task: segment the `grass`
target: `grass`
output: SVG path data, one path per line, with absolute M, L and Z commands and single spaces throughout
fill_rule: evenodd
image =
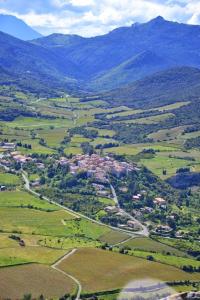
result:
M 74 155 L 78 154 L 82 154 L 82 149 L 81 148 L 77 146 L 73 147 L 69 146 L 71 147 L 67 147 L 64 149 L 64 153 L 67 155 L 71 155 L 70 154 Z
M 22 247 L 16 245 L 16 247 L 1 249 L 0 250 L 0 267 L 15 265 L 29 263 L 33 263 L 35 262 L 49 265 L 53 263 L 65 254 L 66 251 L 64 250 L 47 248 L 47 247 L 34 246 Z
M 71 274 L 80 280 L 84 291 L 92 292 L 122 288 L 131 280 L 137 280 L 150 277 L 161 281 L 196 280 L 200 279 L 200 274 L 189 274 L 173 267 L 139 258 L 124 255 L 98 249 L 89 249 L 80 249 L 73 255 L 59 265 L 59 268 Z
M 98 132 L 98 136 L 101 137 L 107 136 L 111 138 L 115 135 L 115 131 L 113 130 L 106 129 L 102 129 L 91 127 L 87 127 L 86 129 L 90 130 L 94 129 L 92 130 L 97 130 Z
M 182 240 L 175 239 L 171 239 L 158 237 L 157 240 L 167 245 L 178 248 L 179 249 L 182 251 L 187 251 L 189 249 L 196 251 L 200 251 L 200 245 L 198 241 L 192 241 L 186 240 L 180 239 Z
M 166 255 L 159 253 L 154 253 L 143 251 L 133 251 L 133 253 L 134 255 L 139 257 L 146 258 L 149 256 L 153 256 L 155 261 L 160 262 L 165 264 L 174 266 L 180 268 L 184 267 L 182 266 L 187 266 L 200 267 L 200 261 L 195 260 L 195 259 L 179 257 L 171 255 Z
M 98 201 L 106 205 L 107 206 L 111 205 L 115 205 L 115 201 L 113 199 L 102 197 L 98 197 Z
M 125 233 L 117 231 L 111 231 L 105 234 L 100 237 L 100 241 L 104 243 L 109 243 L 107 244 L 112 245 L 120 243 L 124 241 L 129 238 L 129 235 Z
M 83 138 L 85 137 L 78 135 L 76 135 L 72 137 L 71 140 L 70 145 L 77 147 L 76 146 L 80 147 L 80 144 L 85 142 L 89 142 L 92 140 L 88 138 Z
M 77 219 L 71 214 L 66 211 L 62 210 L 50 212 L 36 210 L 32 209 L 20 208 L 14 208 L 0 207 L 0 229 L 4 232 L 19 232 L 25 234 L 30 234 L 60 237 L 68 237 L 75 236 L 91 238 L 95 240 L 101 236 L 109 231 L 109 228 L 97 224 L 85 219 Z
M 19 185 L 21 181 L 19 177 L 19 176 L 16 175 L 3 172 L 1 173 L 0 174 L 0 185 L 4 185 L 15 186 Z
M 182 133 L 183 132 L 185 127 L 183 126 L 179 127 L 176 127 L 168 129 L 163 129 L 156 132 L 154 132 L 147 137 L 152 138 L 155 140 L 153 141 L 166 141 L 170 140 L 179 139 L 179 135 L 180 137 Z
M 19 208 L 15 208 L 9 207 L 11 208 L 0 207 L 0 228 L 5 232 L 18 232 L 30 234 L 52 235 L 55 236 L 65 236 L 71 233 L 71 230 L 65 228 L 62 223 L 62 219 L 72 219 L 71 215 L 64 211 L 60 211 L 48 212 L 31 209 Z
M 42 294 L 46 298 L 54 299 L 62 296 L 69 292 L 73 292 L 75 288 L 73 281 L 67 277 L 47 266 L 36 264 L 29 264 L 31 265 L 18 266 L 7 268 L 0 268 L 0 294 L 3 299 L 22 299 L 25 294 L 31 294 L 33 298 L 38 298 Z
M 67 134 L 67 132 L 66 134 L 67 128 L 53 128 L 55 129 L 47 130 L 48 129 L 44 130 L 38 131 L 38 134 L 39 138 L 43 138 L 46 142 L 48 146 L 53 147 L 58 147 L 61 142 Z
M 158 123 L 165 120 L 170 118 L 174 116 L 174 114 L 170 113 L 164 113 L 166 114 L 155 115 L 157 116 L 152 116 L 144 118 L 141 118 L 123 121 L 123 123 L 127 123 L 127 124 L 131 123 L 138 124 L 151 124 Z
M 14 120 L 15 121 L 10 122 L 6 122 L 6 125 L 9 127 L 14 128 L 16 127 L 21 128 L 34 129 L 41 128 L 46 128 L 51 126 L 58 127 L 65 127 L 70 125 L 71 124 L 72 126 L 72 121 L 65 119 L 59 119 L 61 118 L 53 119 L 47 119 L 28 117 L 19 117 Z M 4 122 L 0 122 L 0 124 L 4 125 L 5 124 Z
M 70 236 L 72 237 L 64 238 L 46 237 L 40 239 L 39 244 L 44 246 L 47 247 L 59 249 L 66 249 L 64 250 L 76 248 L 92 247 L 96 248 L 94 247 L 100 246 L 100 242 L 90 239 L 86 237 L 80 237 Z
M 39 209 L 44 210 L 54 211 L 59 210 L 58 206 L 51 204 L 34 196 L 26 192 L 20 191 L 3 191 L 5 192 L 1 192 L 0 202 L 0 206 L 1 208 L 5 207 L 14 207 L 12 208 L 21 207 L 26 207 L 31 205 L 31 206 Z
M 176 174 L 176 170 L 180 168 L 190 166 L 191 164 L 191 162 L 187 160 L 175 158 L 173 157 L 166 157 L 161 155 L 163 154 L 157 154 L 154 158 L 150 159 L 143 159 L 141 160 L 141 164 L 143 164 L 145 166 L 158 176 L 162 178 L 163 179 L 167 179 L 167 178 L 175 175 Z M 167 172 L 167 175 L 163 175 L 163 172 L 164 168 Z M 193 162 L 192 165 L 194 164 Z
M 37 139 L 27 139 L 29 140 L 24 140 L 23 143 L 31 144 L 32 148 L 33 149 L 27 149 L 23 147 L 18 147 L 18 150 L 23 154 L 30 154 L 34 153 L 41 154 L 51 154 L 55 153 L 55 151 L 47 147 L 43 146 L 39 144 L 39 140 Z
M 110 153 L 110 152 L 113 153 L 121 155 L 125 154 L 126 155 L 132 155 L 132 156 L 136 155 L 145 149 L 152 149 L 156 151 L 164 152 L 175 151 L 179 150 L 179 147 L 176 145 L 172 145 L 160 143 L 154 143 L 150 144 L 133 144 L 123 145 L 118 147 L 108 148 L 104 150 L 105 152 Z
M 172 254 L 180 256 L 182 256 L 186 254 L 181 251 L 179 251 L 179 250 L 161 243 L 149 238 L 135 238 L 125 243 L 124 242 L 124 246 L 127 246 L 131 248 L 131 249 L 135 249 L 147 251 L 164 252 L 169 252 Z

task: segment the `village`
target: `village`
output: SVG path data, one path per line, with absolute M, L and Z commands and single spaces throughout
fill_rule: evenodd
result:
M 78 154 L 71 158 L 63 157 L 56 161 L 56 164 L 60 164 L 62 166 L 68 166 L 70 174 L 75 176 L 77 174 L 81 172 L 86 172 L 88 177 L 89 178 L 93 178 L 94 181 L 92 185 L 96 192 L 96 196 L 103 197 L 111 199 L 115 198 L 110 187 L 109 176 L 113 175 L 120 179 L 122 177 L 128 175 L 131 171 L 138 170 L 137 166 L 123 161 L 117 161 L 111 156 L 101 156 L 97 154 L 87 155 Z M 154 208 L 152 207 L 145 206 L 139 209 L 133 209 L 131 213 L 129 214 L 119 207 L 119 205 L 115 200 L 115 205 L 109 205 L 104 208 L 105 212 L 110 216 L 114 216 L 120 220 L 117 226 L 122 229 L 134 231 L 138 231 L 141 230 L 141 224 L 144 214 L 150 214 L 157 208 L 165 210 L 167 206 L 167 201 L 160 197 L 155 197 L 154 202 Z M 0 146 L 4 151 L 0 156 L 0 165 L 8 170 L 13 168 L 13 163 L 16 163 L 23 167 L 31 161 L 39 171 L 45 171 L 45 164 L 39 160 L 28 155 L 22 154 L 17 150 L 17 145 L 13 143 L 1 143 Z M 166 236 L 170 235 L 172 228 L 165 224 L 159 224 L 151 231 L 155 234 L 166 235 Z M 146 192 L 144 189 L 139 192 L 141 193 L 133 194 L 131 199 L 134 203 L 142 201 L 142 199 Z M 40 186 L 40 182 L 39 178 L 30 183 L 32 188 L 36 188 Z M 120 191 L 125 193 L 128 192 L 127 186 L 120 187 Z M 0 185 L 0 191 L 4 191 L 8 188 L 4 185 Z M 177 237 L 181 234 L 177 233 Z
M 86 171 L 89 178 L 90 177 L 94 177 L 100 182 L 104 182 L 104 183 L 108 182 L 108 175 L 111 174 L 116 175 L 114 176 L 120 177 L 127 174 L 135 169 L 135 166 L 132 165 L 126 162 L 120 162 L 116 161 L 113 157 L 108 156 L 102 157 L 100 155 L 96 154 L 88 155 L 84 155 L 78 154 L 71 159 L 61 158 L 59 162 L 62 165 L 68 164 L 70 168 L 70 172 L 71 174 L 75 174 L 78 172 L 82 171 Z

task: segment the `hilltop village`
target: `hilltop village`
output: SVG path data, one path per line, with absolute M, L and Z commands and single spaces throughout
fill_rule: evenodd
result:
M 30 179 L 30 186 L 46 196 L 48 196 L 52 185 L 59 187 L 62 191 L 58 192 L 63 199 L 62 203 L 70 206 L 74 202 L 73 193 L 79 188 L 80 198 L 85 199 L 85 206 L 91 197 L 101 202 L 103 198 L 104 204 L 96 204 L 102 211 L 100 219 L 122 229 L 134 231 L 140 231 L 143 225 L 142 224 L 147 218 L 149 221 L 156 211 L 166 212 L 168 205 L 167 200 L 162 197 L 158 194 L 149 202 L 149 192 L 144 189 L 131 190 L 130 187 L 131 174 L 137 174 L 140 170 L 135 164 L 117 160 L 111 155 L 102 156 L 98 154 L 80 154 L 69 157 L 63 156 L 56 158 L 51 156 L 46 159 L 41 159 L 41 157 L 34 157 L 33 155 L 23 154 L 17 151 L 17 145 L 13 143 L 2 143 L 0 147 L 4 150 L 0 157 L 0 166 L 1 166 L 12 172 L 20 172 L 21 168 L 28 173 L 32 172 L 39 175 L 29 175 L 35 178 Z M 170 235 L 173 229 L 166 221 L 152 226 L 152 233 L 160 235 Z M 59 180 L 58 169 L 64 170 L 70 180 Z M 2 191 L 10 188 L 2 184 L 0 191 Z M 175 223 L 176 215 L 168 216 Z M 128 203 L 127 207 L 128 211 L 124 210 L 126 201 Z M 177 231 L 176 235 L 181 237 L 181 233 Z M 94 218 L 99 218 L 98 213 Z M 72 180 L 72 186 L 68 185 Z M 54 200 L 58 201 L 55 196 Z M 150 220 L 148 223 L 151 224 Z

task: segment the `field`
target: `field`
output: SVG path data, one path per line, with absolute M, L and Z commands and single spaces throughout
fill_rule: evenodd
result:
M 149 238 L 137 237 L 131 238 L 127 233 L 112 230 L 106 226 L 98 224 L 78 215 L 30 194 L 23 189 L 21 177 L 1 171 L 0 176 L 0 184 L 9 186 L 8 191 L 0 192 L 0 282 L 0 294 L 8 298 L 21 297 L 26 293 L 30 293 L 35 297 L 42 293 L 51 299 L 62 296 L 68 292 L 74 292 L 76 287 L 70 279 L 50 267 L 72 249 L 78 249 L 74 254 L 62 262 L 59 267 L 66 272 L 79 279 L 83 286 L 83 292 L 94 292 L 112 290 L 121 288 L 131 280 L 151 277 L 161 281 L 200 280 L 200 273 L 187 273 L 179 269 L 185 265 L 200 266 L 187 252 L 189 248 L 199 251 L 198 244 L 187 241 L 179 243 L 174 239 L 160 239 L 160 242 Z M 36 99 L 29 100 L 24 94 L 18 94 L 29 108 L 34 108 L 39 117 L 17 117 L 12 121 L 0 122 L 0 141 L 6 139 L 10 142 L 21 142 L 23 146 L 18 146 L 17 150 L 23 154 L 31 155 L 32 153 L 48 166 L 52 158 L 56 166 L 60 157 L 85 153 L 84 143 L 89 145 L 91 150 L 106 155 L 110 153 L 118 155 L 126 155 L 128 160 L 138 163 L 138 167 L 144 166 L 164 180 L 176 174 L 177 169 L 187 167 L 196 172 L 200 171 L 200 152 L 198 148 L 187 150 L 183 147 L 186 140 L 200 136 L 200 130 L 189 133 L 184 133 L 187 125 L 180 125 L 178 121 L 172 129 L 168 124 L 167 130 L 163 124 L 169 122 L 169 118 L 175 118 L 176 111 L 190 102 L 179 102 L 169 105 L 148 110 L 140 109 L 134 109 L 123 106 L 111 107 L 104 101 L 98 100 L 83 102 L 78 98 L 62 98 Z M 44 185 L 37 188 L 42 195 L 46 187 L 57 188 L 65 175 L 58 173 L 54 182 L 50 178 L 46 171 L 39 170 L 34 166 L 30 166 L 29 179 L 36 180 L 44 174 L 46 181 Z M 95 216 L 99 221 L 101 216 L 107 216 L 103 206 L 114 205 L 114 200 L 96 196 L 101 205 Z M 122 139 L 125 129 L 135 127 L 141 128 L 142 134 L 142 139 L 137 139 L 137 135 L 127 136 L 127 140 Z M 71 195 L 80 202 L 79 190 L 69 188 L 62 191 L 66 198 L 66 204 Z M 198 209 L 187 208 L 185 214 L 192 214 L 196 221 L 198 217 Z M 113 246 L 113 251 L 104 251 L 99 249 L 106 243 Z M 199 224 L 185 226 L 185 230 L 192 230 L 197 232 Z M 122 247 L 130 248 L 128 255 L 117 254 Z M 13 235 L 22 239 L 25 243 L 25 247 L 19 246 L 19 241 L 13 239 Z M 117 295 L 99 296 L 98 299 L 116 299 Z M 144 129 L 146 125 L 153 129 L 147 133 Z M 146 260 L 147 256 L 153 256 L 155 261 Z M 139 184 L 139 188 L 143 190 L 142 179 Z M 176 211 L 175 205 L 170 207 L 172 212 Z M 88 191 L 83 189 L 87 201 Z M 150 150 L 151 155 L 146 155 L 145 150 Z M 32 149 L 27 149 L 26 144 L 30 144 Z M 70 131 L 74 126 L 77 132 Z M 169 189 L 163 197 L 168 196 Z M 75 211 L 81 211 L 76 206 Z
M 137 256 L 138 257 L 146 258 L 149 256 L 153 256 L 155 261 L 157 262 L 161 262 L 161 263 L 177 267 L 177 268 L 181 268 L 184 266 L 189 266 L 196 267 L 196 268 L 200 267 L 200 262 L 194 259 L 187 258 L 174 256 L 172 255 L 166 255 L 159 253 L 154 253 L 143 251 L 133 251 L 133 255 Z
M 125 123 L 130 124 L 130 123 L 141 124 L 151 124 L 158 123 L 165 120 L 170 118 L 174 116 L 172 113 L 164 113 L 166 114 L 161 114 L 154 116 L 144 118 L 132 119 L 125 121 Z
M 71 293 L 75 290 L 75 286 L 72 280 L 55 270 L 47 266 L 36 264 L 31 264 L 29 265 L 19 266 L 15 267 L 3 268 L 0 269 L 0 292 L 1 298 L 6 299 L 22 299 L 25 294 L 31 294 L 35 298 L 41 295 L 51 298 L 58 298 L 70 292 Z
M 166 252 L 164 253 L 169 252 L 172 254 L 179 256 L 183 256 L 186 254 L 181 251 L 173 247 L 167 246 L 166 244 L 160 243 L 152 239 L 148 238 L 135 238 L 131 240 L 124 244 L 132 249 L 142 250 L 146 251 L 161 252 L 159 253 Z
M 149 261 L 135 257 L 128 256 L 97 249 L 79 249 L 75 254 L 59 265 L 59 268 L 71 274 L 80 280 L 83 286 L 83 290 L 88 292 L 97 291 L 110 290 L 118 288 L 123 288 L 126 284 L 132 280 L 137 280 L 147 278 L 156 279 L 160 281 L 187 280 L 199 280 L 200 276 L 197 274 L 189 274 L 173 267 Z M 79 268 L 76 267 L 78 263 Z
M 20 184 L 20 178 L 17 176 L 16 175 L 3 172 L 2 173 L 0 169 L 0 185 L 4 185 L 15 186 Z
M 0 249 L 0 267 L 11 266 L 30 263 L 38 263 L 45 264 L 49 265 L 52 264 L 62 256 L 66 253 L 66 250 L 62 250 L 45 247 L 41 247 L 38 245 L 27 246 L 23 248 L 24 247 L 20 247 L 16 242 L 16 245 L 12 247 L 8 248 Z M 26 238 L 25 241 L 26 243 Z
M 109 232 L 103 235 L 99 238 L 101 242 L 105 242 L 111 245 L 119 243 L 124 241 L 128 239 L 129 237 L 129 235 L 122 232 L 121 233 L 116 231 L 117 232 Z
M 6 207 L 20 208 L 24 206 L 25 207 L 31 206 L 32 208 L 36 208 L 41 210 L 50 211 L 55 211 L 60 209 L 56 206 L 52 204 L 50 204 L 43 200 L 41 200 L 30 194 L 26 192 L 22 191 L 4 191 L 6 192 L 1 192 L 0 202 L 0 206 L 1 208 Z

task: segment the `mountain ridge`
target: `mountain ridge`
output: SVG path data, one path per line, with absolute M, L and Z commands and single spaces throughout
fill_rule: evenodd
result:
M 0 14 L 0 31 L 1 31 L 8 34 L 20 39 L 25 40 L 29 40 L 42 37 L 42 35 L 28 25 L 23 21 L 15 16 L 3 14 Z

